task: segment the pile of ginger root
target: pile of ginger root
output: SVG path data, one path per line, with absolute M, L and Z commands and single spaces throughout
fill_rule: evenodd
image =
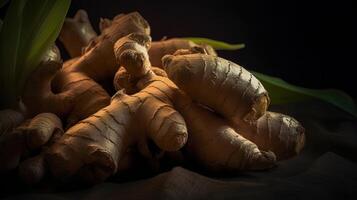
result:
M 56 46 L 48 50 L 41 63 L 28 79 L 22 95 L 20 108 L 0 110 L 0 174 L 14 172 L 24 182 L 31 185 L 39 183 L 46 177 L 65 182 L 79 180 L 87 184 L 99 183 L 115 175 L 119 175 L 144 163 L 150 168 L 159 168 L 166 158 L 178 164 L 193 163 L 204 171 L 215 173 L 229 173 L 247 170 L 265 170 L 276 166 L 277 161 L 291 158 L 301 151 L 305 142 L 304 128 L 293 118 L 283 114 L 267 111 L 270 101 L 268 94 L 263 85 L 246 69 L 228 60 L 219 57 L 212 47 L 177 38 L 155 41 L 151 41 L 149 24 L 138 12 L 117 15 L 112 19 L 100 19 L 100 32 L 99 36 L 93 29 L 84 10 L 79 10 L 74 17 L 66 19 L 58 39 L 72 58 L 63 62 Z

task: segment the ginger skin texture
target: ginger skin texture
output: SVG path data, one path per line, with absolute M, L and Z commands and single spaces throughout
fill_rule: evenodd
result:
M 174 151 L 179 149 L 186 143 L 187 137 L 187 132 L 184 119 L 173 107 L 170 99 L 174 99 L 177 91 L 170 88 L 175 86 L 168 79 L 162 80 L 159 76 L 155 79 L 150 79 L 142 82 L 140 88 L 144 88 L 139 92 L 130 96 L 125 94 L 120 91 L 114 95 L 109 106 L 105 107 L 86 119 L 78 123 L 69 129 L 57 143 L 53 145 L 47 155 L 48 160 L 53 174 L 57 177 L 68 177 L 76 174 L 86 181 L 91 183 L 101 181 L 112 175 L 117 171 L 119 163 L 124 154 L 128 148 L 137 145 L 143 152 L 147 151 L 147 140 L 150 139 L 154 141 L 159 148 L 168 151 Z M 153 76 L 148 60 L 147 49 L 150 39 L 147 35 L 133 34 L 121 39 L 116 43 L 115 52 L 118 64 L 124 67 L 135 76 L 140 77 Z
M 110 98 L 108 94 L 96 81 L 112 80 L 118 67 L 115 61 L 113 50 L 114 42 L 118 39 L 132 32 L 141 32 L 149 34 L 150 29 L 147 23 L 137 12 L 125 14 L 118 18 L 114 18 L 112 25 L 104 30 L 101 35 L 94 39 L 86 49 L 86 53 L 80 57 L 69 66 L 61 69 L 61 63 L 46 62 L 36 70 L 29 80 L 23 96 L 24 102 L 30 113 L 35 114 L 42 112 L 51 112 L 56 114 L 62 118 L 66 118 L 66 128 L 71 126 L 109 104 Z
M 33 118 L 24 122 L 18 127 L 11 131 L 4 134 L 0 139 L 0 163 L 2 163 L 0 166 L 0 173 L 8 171 L 13 170 L 18 166 L 22 159 L 26 158 L 30 152 L 35 151 L 44 147 L 51 139 L 54 135 L 58 135 L 63 133 L 61 120 L 55 115 L 51 113 L 41 113 Z
M 118 91 L 122 89 L 125 89 L 125 93 L 128 94 L 133 94 L 139 91 L 139 89 L 136 85 L 139 79 L 132 76 L 127 72 L 125 68 L 120 68 L 115 75 L 113 83 L 114 86 L 116 91 Z M 155 67 L 151 67 L 151 70 L 157 75 L 163 77 L 167 77 L 167 75 L 165 71 L 159 68 Z
M 41 64 L 32 75 L 29 79 L 29 83 L 24 90 L 23 97 L 24 102 L 27 106 L 28 110 L 31 115 L 35 115 L 41 112 L 51 112 L 56 114 L 62 118 L 66 119 L 66 125 L 67 127 L 71 126 L 80 120 L 95 112 L 99 109 L 109 104 L 110 98 L 106 91 L 97 83 L 82 73 L 61 73 L 61 63 L 50 61 Z M 60 73 L 62 80 L 59 88 L 60 93 L 54 93 L 50 86 L 55 75 Z
M 26 158 L 20 164 L 18 170 L 18 174 L 21 180 L 25 183 L 29 185 L 33 185 L 38 183 L 45 177 L 48 172 L 48 167 L 45 161 L 44 151 L 51 145 L 59 139 L 63 134 L 62 124 L 60 119 L 55 115 L 51 113 L 41 113 L 32 119 L 28 126 L 24 130 L 24 134 L 27 134 L 26 138 L 27 142 L 27 147 L 33 150 L 41 148 L 43 150 L 37 155 L 32 157 Z
M 260 118 L 265 113 L 270 101 L 267 92 L 259 81 L 249 72 L 242 67 L 225 59 L 214 56 L 197 53 L 184 55 L 183 54 L 175 55 L 167 55 L 163 57 L 163 64 L 169 78 L 181 89 L 196 101 L 209 107 L 233 122 L 237 123 L 241 120 L 248 123 L 253 122 Z
M 201 47 L 210 55 L 217 55 L 215 51 L 211 46 L 207 45 L 198 45 L 191 41 L 183 39 L 177 38 L 172 38 L 172 39 L 157 41 L 152 42 L 151 47 L 148 52 L 151 64 L 156 67 L 163 68 L 163 66 L 161 60 L 165 55 L 170 55 L 174 54 L 177 50 L 182 49 L 190 49 L 194 47 Z
M 168 55 L 163 58 L 164 66 L 169 78 L 196 101 L 214 110 L 226 118 L 231 126 L 242 136 L 251 141 L 258 146 L 260 150 L 274 152 L 278 160 L 287 159 L 300 153 L 305 142 L 304 129 L 298 121 L 291 117 L 283 114 L 266 111 L 269 103 L 269 99 L 264 88 L 258 80 L 250 73 L 240 66 L 232 62 L 209 55 L 202 50 L 196 49 L 192 49 L 177 50 L 173 55 Z M 245 115 L 241 115 L 240 108 L 233 105 L 246 105 L 242 108 L 250 108 L 250 111 L 244 111 Z M 240 89 L 239 84 L 245 86 Z M 200 90 L 203 86 L 207 90 Z M 186 119 L 191 116 L 184 115 Z M 230 110 L 231 105 L 234 109 Z M 209 120 L 204 120 L 203 123 Z
M 252 124 L 243 123 L 243 122 L 236 126 L 239 131 L 240 129 L 241 135 L 245 137 L 256 144 L 261 150 L 268 151 L 273 151 L 276 155 L 278 160 L 288 159 L 300 153 L 305 143 L 305 130 L 297 120 L 289 116 L 278 113 L 268 111 L 260 118 Z
M 24 114 L 18 111 L 10 109 L 0 110 L 0 136 L 3 134 L 12 130 L 22 123 L 24 120 Z

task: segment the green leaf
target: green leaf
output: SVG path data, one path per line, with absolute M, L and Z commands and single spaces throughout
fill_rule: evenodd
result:
M 189 40 L 195 43 L 200 44 L 206 44 L 211 46 L 216 50 L 236 50 L 240 49 L 245 48 L 245 44 L 231 44 L 224 42 L 210 39 L 206 38 L 196 37 L 187 37 L 185 38 L 181 38 L 184 39 Z
M 27 77 L 38 65 L 44 52 L 53 44 L 57 37 L 60 31 L 66 15 L 70 5 L 70 0 L 49 0 L 42 4 L 44 5 L 40 7 L 42 0 L 38 5 L 39 11 L 42 11 L 41 15 L 36 16 L 35 19 L 38 19 L 38 24 L 32 27 L 27 28 L 31 34 L 30 40 L 24 41 L 25 45 L 24 46 L 28 48 L 24 57 L 24 68 L 19 70 L 19 76 L 18 77 L 20 81 L 18 85 L 18 90 L 21 90 Z M 31 10 L 33 8 L 27 8 Z
M 305 88 L 292 85 L 279 78 L 274 77 L 262 74 L 257 72 L 252 72 L 261 82 L 269 93 L 270 99 L 271 97 L 272 104 L 281 104 L 308 100 L 317 99 L 332 104 L 356 117 L 357 117 L 357 108 L 355 103 L 352 98 L 345 93 L 339 90 L 333 89 L 326 89 L 322 90 L 312 89 Z
M 9 97 L 9 101 L 15 101 L 18 96 L 20 95 L 27 77 L 38 65 L 44 53 L 55 41 L 59 33 L 70 5 L 71 0 L 12 0 L 8 8 L 0 34 L 0 67 L 1 65 L 0 73 L 1 82 L 0 89 L 5 93 L 4 97 Z
M 4 96 L 4 103 L 9 104 L 14 101 L 16 101 L 15 80 L 15 75 L 16 67 L 18 63 L 18 54 L 20 43 L 20 38 L 22 29 L 23 15 L 22 17 L 23 10 L 28 0 L 13 0 L 10 4 L 7 11 L 2 27 L 2 31 L 0 33 L 0 70 L 1 74 L 0 75 L 1 80 L 0 88 Z
M 19 57 L 24 58 L 28 53 L 31 48 L 31 44 L 33 39 L 35 38 L 36 34 L 40 27 L 43 21 L 46 16 L 46 10 L 49 10 L 51 7 L 51 2 L 48 2 L 48 0 L 38 1 L 40 0 L 35 0 L 31 3 L 26 4 L 23 15 L 25 16 L 22 29 L 23 29 L 21 36 L 21 44 L 20 48 Z M 19 67 L 16 72 L 18 76 L 21 74 L 21 69 L 22 71 L 23 67 Z M 21 65 L 26 62 L 23 58 L 21 61 Z M 36 12 L 32 11 L 36 10 Z

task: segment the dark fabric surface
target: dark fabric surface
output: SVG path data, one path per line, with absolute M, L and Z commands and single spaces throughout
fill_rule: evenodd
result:
M 357 193 L 357 120 L 332 106 L 316 102 L 293 104 L 271 108 L 273 110 L 289 114 L 297 118 L 306 128 L 307 143 L 301 155 L 289 160 L 279 162 L 277 166 L 271 170 L 258 172 L 247 172 L 228 177 L 219 177 L 205 176 L 181 167 L 176 167 L 169 171 L 150 178 L 127 182 L 106 182 L 90 188 L 68 192 L 50 193 L 29 192 L 24 194 L 8 196 L 7 199 L 101 199 L 105 200 L 112 199 L 175 199 L 179 200 L 186 199 L 344 199 L 357 199 Z

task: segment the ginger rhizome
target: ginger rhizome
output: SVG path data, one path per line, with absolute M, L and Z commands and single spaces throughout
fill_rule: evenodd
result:
M 152 42 L 151 47 L 148 52 L 150 61 L 152 65 L 156 67 L 163 68 L 163 66 L 161 60 L 165 55 L 170 55 L 174 54 L 177 50 L 184 49 L 190 49 L 194 47 L 200 47 L 204 48 L 209 55 L 216 55 L 215 51 L 211 46 L 207 45 L 198 45 L 191 41 L 183 39 L 177 38 L 173 38 L 168 40 L 156 41 Z
M 274 152 L 279 160 L 287 159 L 298 154 L 302 149 L 305 143 L 305 130 L 297 120 L 289 116 L 280 113 L 270 112 L 269 111 L 255 122 L 251 124 L 244 123 L 240 123 L 236 125 L 236 129 L 241 130 L 241 135 L 245 137 L 256 144 L 260 149 L 265 151 L 270 150 Z
M 55 115 L 51 113 L 41 113 L 33 118 L 25 121 L 18 127 L 13 130 L 6 133 L 0 138 L 0 173 L 16 169 L 21 162 L 22 168 L 26 173 L 21 174 L 27 177 L 20 177 L 25 179 L 31 179 L 26 182 L 31 182 L 31 180 L 36 179 L 41 179 L 41 177 L 35 177 L 30 173 L 38 173 L 26 169 L 31 166 L 32 162 L 25 160 L 27 159 L 32 160 L 32 158 L 28 158 L 31 152 L 40 150 L 40 149 L 44 148 L 51 143 L 51 140 L 54 140 L 59 137 L 63 133 L 61 120 Z M 30 178 L 26 175 L 32 176 Z
M 275 154 L 270 151 L 261 151 L 257 145 L 242 136 L 240 131 L 236 132 L 229 124 L 228 121 L 200 106 L 191 102 L 183 106 L 178 106 L 178 110 L 183 116 L 185 118 L 189 134 L 187 145 L 184 147 L 188 157 L 199 165 L 210 171 L 219 172 L 246 170 L 259 170 L 271 168 L 275 165 L 276 159 Z
M 174 101 L 177 109 L 184 117 L 187 124 L 187 128 L 189 133 L 187 145 L 185 148 L 191 157 L 206 168 L 213 171 L 219 171 L 255 169 L 264 169 L 272 167 L 275 162 L 275 157 L 274 153 L 260 151 L 256 145 L 243 137 L 239 134 L 231 127 L 229 126 L 228 122 L 211 112 L 195 104 L 184 94 L 181 91 Z M 200 79 L 199 74 L 195 74 L 190 78 L 195 79 Z M 178 90 L 177 85 L 173 89 Z M 168 79 L 162 78 L 168 82 Z
M 129 74 L 138 80 L 136 84 L 140 91 L 132 95 L 126 95 L 120 91 L 113 96 L 111 104 L 72 127 L 66 132 L 59 142 L 53 145 L 47 156 L 54 174 L 58 177 L 67 177 L 77 174 L 84 179 L 91 182 L 103 180 L 116 172 L 121 158 L 128 148 L 138 144 L 143 154 L 147 154 L 146 139 L 151 138 L 160 149 L 166 151 L 176 151 L 185 145 L 188 136 L 188 144 L 187 149 L 204 165 L 209 169 L 216 170 L 264 169 L 273 166 L 275 162 L 275 157 L 273 153 L 260 151 L 256 145 L 239 135 L 228 124 L 208 111 L 202 110 L 190 101 L 185 100 L 186 96 L 178 89 L 176 85 L 167 78 L 158 76 L 152 71 L 147 52 L 149 37 L 143 34 L 132 34 L 117 41 L 115 48 L 115 54 L 119 65 L 124 67 Z M 190 117 L 187 127 L 190 135 L 187 136 L 186 124 L 184 119 L 175 109 L 174 103 L 184 116 Z M 227 149 L 216 156 L 212 148 L 223 148 Z M 204 125 L 204 121 L 209 122 L 210 126 Z M 205 138 L 200 139 L 203 133 Z M 220 138 L 215 140 L 212 138 Z
M 117 15 L 112 19 L 104 18 L 100 20 L 99 27 L 101 32 L 99 36 L 93 31 L 85 11 L 78 11 L 74 17 L 66 20 L 60 35 L 60 40 L 64 45 L 72 58 L 63 63 L 58 50 L 55 46 L 47 52 L 42 62 L 29 78 L 21 98 L 26 109 L 0 111 L 0 172 L 16 171 L 21 180 L 28 184 L 36 184 L 49 174 L 60 180 L 80 179 L 87 183 L 98 183 L 113 175 L 132 169 L 139 168 L 138 165 L 156 170 L 169 160 L 176 164 L 184 162 L 195 163 L 203 169 L 212 172 L 235 172 L 243 170 L 264 170 L 275 166 L 278 160 L 288 159 L 300 153 L 305 143 L 304 129 L 298 121 L 289 116 L 268 111 L 270 101 L 268 94 L 263 85 L 247 70 L 237 64 L 217 56 L 213 48 L 207 45 L 198 45 L 187 40 L 174 38 L 166 40 L 151 42 L 150 27 L 146 20 L 137 12 Z
M 66 49 L 71 57 L 77 57 L 82 55 L 82 49 L 86 47 L 90 42 L 90 41 L 96 37 L 97 37 L 97 33 L 94 31 L 88 18 L 88 14 L 83 10 L 79 10 L 75 15 L 73 18 L 66 18 L 65 20 L 59 36 L 59 40 L 63 43 Z
M 113 83 L 114 86 L 116 91 L 123 89 L 125 89 L 125 93 L 128 94 L 133 94 L 139 91 L 139 89 L 136 85 L 137 81 L 138 83 L 139 78 L 136 77 L 127 72 L 125 68 L 120 68 L 115 75 Z M 151 67 L 151 70 L 157 75 L 163 77 L 167 77 L 167 75 L 165 71 L 159 68 L 155 67 Z
M 110 99 L 109 95 L 98 82 L 108 80 L 112 80 L 118 67 L 115 61 L 113 50 L 114 41 L 132 32 L 141 32 L 149 34 L 149 28 L 147 23 L 138 13 L 134 12 L 122 16 L 113 20 L 112 26 L 108 27 L 101 35 L 92 40 L 91 44 L 86 49 L 86 53 L 71 64 L 65 68 L 61 68 L 61 63 L 46 62 L 35 71 L 29 80 L 23 96 L 23 101 L 28 107 L 29 112 L 35 114 L 42 112 L 52 112 L 65 119 L 67 128 L 71 126 L 109 104 Z
M 18 126 L 23 122 L 24 118 L 24 114 L 18 111 L 10 109 L 0 110 L 0 136 L 3 134 L 12 130 Z
M 185 122 L 181 115 L 174 109 L 171 100 L 174 99 L 178 90 L 172 90 L 173 84 L 167 79 L 150 79 L 153 75 L 148 61 L 147 48 L 150 41 L 149 36 L 137 34 L 132 34 L 121 39 L 116 43 L 115 52 L 118 63 L 134 76 L 147 78 L 140 85 L 141 91 L 133 95 L 127 95 L 119 91 L 112 98 L 110 105 L 100 110 L 96 113 L 78 123 L 69 129 L 57 143 L 52 146 L 47 156 L 53 174 L 58 177 L 66 177 L 77 174 L 82 178 L 90 182 L 95 182 L 103 180 L 116 172 L 121 159 L 129 147 L 136 145 L 145 152 L 147 148 L 147 140 L 150 139 L 154 141 L 159 148 L 168 151 L 174 151 L 179 149 L 186 143 L 187 137 L 187 132 Z
M 185 55 L 167 55 L 162 59 L 164 66 L 169 78 L 180 88 L 196 101 L 205 105 L 216 111 L 228 119 L 237 123 L 241 120 L 248 122 L 255 121 L 265 113 L 269 103 L 269 98 L 267 92 L 259 81 L 249 72 L 242 67 L 229 61 L 215 56 L 196 53 Z
M 163 64 L 169 78 L 174 82 L 194 100 L 206 106 L 225 117 L 240 135 L 255 143 L 261 150 L 274 152 L 279 160 L 288 158 L 299 153 L 304 145 L 305 140 L 304 131 L 299 122 L 289 116 L 283 115 L 279 113 L 266 112 L 269 102 L 269 98 L 267 92 L 259 81 L 249 72 L 239 65 L 218 57 L 194 52 L 194 50 L 180 50 L 172 55 L 168 55 L 163 58 Z M 206 88 L 202 91 L 198 88 Z
M 233 170 L 250 169 L 264 169 L 273 166 L 275 162 L 275 157 L 273 153 L 269 152 L 262 152 L 251 142 L 247 140 L 234 131 L 233 128 L 228 125 L 228 123 L 221 119 L 213 113 L 200 107 L 192 102 L 189 97 L 180 91 L 173 100 L 175 107 L 184 117 L 186 122 L 189 135 L 188 138 L 188 144 L 185 148 L 192 153 L 191 155 L 201 161 L 200 163 L 210 169 L 219 171 L 231 169 Z M 180 90 L 169 79 L 162 77 L 154 76 L 154 80 L 159 78 L 167 83 L 171 83 L 173 90 Z M 126 68 L 131 76 L 135 76 L 139 70 L 131 70 Z M 137 82 L 137 86 L 141 85 L 140 80 Z M 223 153 L 214 154 L 219 151 Z M 149 78 L 143 77 L 144 80 Z

